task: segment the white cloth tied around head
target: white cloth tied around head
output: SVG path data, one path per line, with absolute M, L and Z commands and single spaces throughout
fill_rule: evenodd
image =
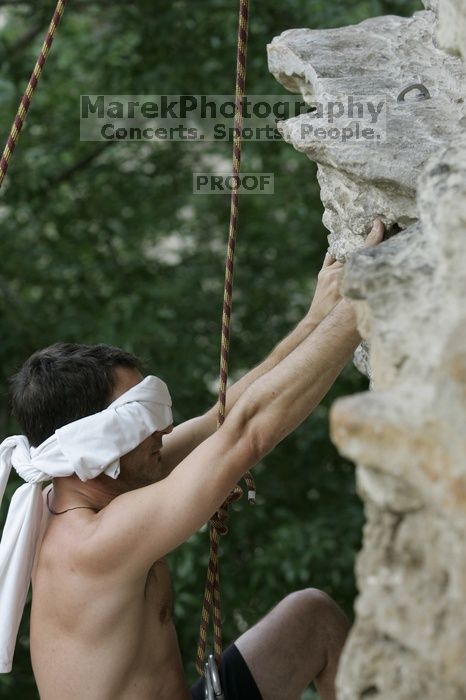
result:
M 171 398 L 165 383 L 156 377 L 148 376 L 117 399 L 101 412 L 77 420 L 62 427 L 36 448 L 30 446 L 26 436 L 20 435 L 6 438 L 0 445 L 0 501 L 2 501 L 12 466 L 27 483 L 17 489 L 12 497 L 0 544 L 0 674 L 11 671 L 16 639 L 29 587 L 36 549 L 45 514 L 41 482 L 75 473 L 83 482 L 104 473 L 115 480 L 120 474 L 120 459 L 156 431 L 163 430 L 172 424 Z

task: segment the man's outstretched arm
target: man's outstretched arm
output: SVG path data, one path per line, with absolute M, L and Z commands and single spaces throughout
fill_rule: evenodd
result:
M 171 433 L 163 437 L 163 449 L 162 456 L 165 470 L 170 471 L 174 468 L 201 443 L 215 432 L 217 425 L 218 403 L 217 403 L 204 414 L 177 425 Z M 308 312 L 291 333 L 277 345 L 267 358 L 260 364 L 252 369 L 227 390 L 226 409 L 226 417 L 228 415 L 238 399 L 254 381 L 274 367 L 300 344 L 318 325 L 313 315 Z
M 239 479 L 309 416 L 330 388 L 360 341 L 352 302 L 342 299 L 317 328 L 277 365 L 254 381 L 237 400 L 221 428 L 196 448 L 164 479 L 156 483 L 118 496 L 101 513 L 101 518 L 96 520 L 95 545 L 90 550 L 105 554 L 94 561 L 93 567 L 120 571 L 122 576 L 132 578 L 147 570 L 153 562 L 184 542 L 206 522 L 225 499 Z
M 286 357 L 298 347 L 302 341 L 310 335 L 341 299 L 338 282 L 343 265 L 327 254 L 320 272 L 314 297 L 309 310 L 293 331 L 278 344 L 262 363 L 252 369 L 228 389 L 226 400 L 226 417 L 241 395 L 260 377 L 275 367 Z M 169 471 L 175 467 L 200 444 L 215 432 L 217 425 L 218 403 L 204 414 L 178 425 L 170 435 L 164 437 L 163 458 L 165 468 Z M 376 245 L 383 237 L 383 224 L 375 222 L 374 226 L 366 241 L 366 246 Z

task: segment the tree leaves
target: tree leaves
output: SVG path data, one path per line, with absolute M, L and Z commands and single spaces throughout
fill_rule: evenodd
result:
M 192 194 L 192 172 L 221 159 L 231 160 L 231 143 L 91 143 L 79 141 L 79 98 L 81 94 L 232 94 L 234 82 L 237 6 L 224 0 L 159 2 L 144 0 L 121 2 L 77 0 L 69 3 L 0 198 L 0 312 L 3 324 L 0 371 L 2 383 L 34 350 L 58 340 L 116 343 L 146 358 L 151 371 L 163 377 L 171 388 L 177 423 L 205 411 L 216 400 L 212 390 L 218 373 L 223 274 L 229 211 L 229 198 Z M 316 586 L 327 590 L 351 614 L 354 591 L 353 565 L 361 534 L 362 512 L 354 493 L 353 468 L 340 458 L 328 439 L 327 408 L 336 395 L 362 390 L 367 383 L 349 366 L 321 407 L 256 469 L 259 497 L 256 509 L 241 503 L 232 509 L 229 535 L 222 542 L 222 590 L 226 640 L 232 640 L 293 588 Z M 315 166 L 282 142 L 245 142 L 243 149 L 243 170 L 275 173 L 275 196 L 252 195 L 241 199 L 232 327 L 231 372 L 236 375 L 260 361 L 308 308 L 326 244 Z M 281 31 L 298 26 L 337 26 L 386 12 L 411 13 L 420 3 L 400 0 L 355 0 L 329 3 L 325 0 L 265 0 L 252 4 L 247 89 L 250 94 L 282 94 L 283 90 L 267 71 L 265 44 Z M 48 24 L 53 3 L 3 2 L 0 17 L 5 21 L 0 48 L 0 137 L 4 142 Z M 208 551 L 207 534 L 201 531 L 172 556 L 177 597 L 176 615 L 181 647 L 191 681 Z M 28 653 L 28 614 L 26 610 L 15 658 L 14 674 L 0 677 L 0 696 L 17 700 L 36 697 Z M 7 418 L 7 401 L 3 389 L 0 410 L 4 434 L 18 430 Z M 12 476 L 8 496 L 18 481 Z

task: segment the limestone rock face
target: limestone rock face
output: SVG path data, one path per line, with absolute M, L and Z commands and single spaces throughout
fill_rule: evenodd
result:
M 359 490 L 366 502 L 367 519 L 364 549 L 357 564 L 360 595 L 357 605 L 357 620 L 340 669 L 340 699 L 347 700 L 366 697 L 367 687 L 376 688 L 370 697 L 403 699 L 466 698 L 466 668 L 463 660 L 466 647 L 466 551 L 464 544 L 466 533 L 466 434 L 464 428 L 466 414 L 466 258 L 464 243 L 466 235 L 466 137 L 441 150 L 429 164 L 419 183 L 419 204 L 422 224 L 373 250 L 355 256 L 346 272 L 345 286 L 348 294 L 367 301 L 362 315 L 371 329 L 372 392 L 339 400 L 332 409 L 332 435 L 342 452 L 358 463 Z M 365 645 L 370 638 L 378 643 L 371 650 Z M 399 243 L 406 243 L 405 256 Z M 367 651 L 374 660 L 368 665 Z
M 298 122 L 313 119 L 309 114 L 286 121 L 281 127 L 285 139 L 318 163 L 331 249 L 346 261 L 342 292 L 354 300 L 358 313 L 359 327 L 370 353 L 359 352 L 359 362 L 370 369 L 372 391 L 338 400 L 331 409 L 332 438 L 342 453 L 356 462 L 359 493 L 365 502 L 366 520 L 363 549 L 357 563 L 359 594 L 356 606 L 356 621 L 343 655 L 338 678 L 339 700 L 464 700 L 466 696 L 466 151 L 465 92 L 466 3 L 462 0 L 425 0 L 426 10 L 409 19 L 383 16 L 346 29 L 325 31 L 293 30 L 280 35 L 269 47 L 270 69 L 287 88 L 300 91 L 309 102 L 326 95 L 344 94 L 372 94 L 385 91 L 391 99 L 386 141 L 378 145 L 303 143 Z M 355 252 L 375 215 L 402 229 L 376 248 Z M 413 82 L 424 84 L 432 98 L 398 103 L 395 92 Z
M 452 53 L 461 54 L 464 59 L 466 59 L 466 5 L 463 0 L 443 0 L 438 7 L 438 0 L 433 0 L 436 4 L 436 10 L 438 14 L 438 24 L 437 37 L 439 45 Z
M 310 127 L 329 127 L 328 115 L 309 113 L 279 123 L 278 127 L 286 141 L 318 163 L 318 176 L 325 208 L 324 223 L 330 231 L 330 251 L 341 260 L 361 245 L 362 237 L 369 231 L 375 213 L 383 219 L 389 229 L 402 230 L 417 220 L 415 195 L 417 180 L 427 159 L 451 138 L 462 133 L 466 124 L 462 120 L 466 113 L 464 97 L 465 66 L 459 57 L 448 55 L 434 46 L 433 37 L 436 26 L 435 13 L 426 11 L 409 18 L 390 16 L 367 20 L 356 26 L 330 30 L 291 29 L 273 40 L 268 49 L 269 69 L 287 89 L 300 92 L 310 106 L 317 104 L 347 103 L 350 97 L 356 102 L 367 100 L 378 106 L 383 101 L 383 119 L 387 119 L 383 139 L 375 143 L 350 140 L 345 143 L 329 137 L 321 140 L 308 137 Z M 423 100 L 418 90 L 412 90 L 400 103 L 398 99 L 405 88 L 419 83 L 429 90 L 429 97 Z M 350 113 L 341 119 L 346 127 L 354 121 Z

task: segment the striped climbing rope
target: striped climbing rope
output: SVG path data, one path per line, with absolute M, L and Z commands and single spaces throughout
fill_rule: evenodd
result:
M 31 104 L 32 99 L 39 81 L 59 24 L 68 0 L 58 0 L 57 5 L 38 58 L 26 89 L 21 101 L 0 160 L 0 189 L 4 181 L 9 165 L 11 158 L 16 146 Z
M 243 115 L 243 106 L 245 87 L 249 13 L 249 0 L 240 0 L 238 31 L 233 152 L 233 187 L 231 195 L 230 218 L 225 274 L 222 327 L 217 429 L 222 425 L 225 419 L 228 370 L 234 263 L 234 257 L 238 226 L 238 184 L 240 171 Z M 215 660 L 219 666 L 222 649 L 222 630 L 219 567 L 219 538 L 227 532 L 228 511 L 230 504 L 242 497 L 242 490 L 238 485 L 210 521 L 210 553 L 199 635 L 196 663 L 198 674 L 203 676 L 210 616 L 213 622 Z M 248 490 L 248 501 L 255 503 L 255 483 L 249 471 L 244 477 Z
M 245 88 L 249 11 L 249 0 L 240 0 L 237 51 L 236 84 L 233 151 L 233 180 L 234 184 L 231 196 L 230 219 L 226 263 L 223 307 L 221 348 L 217 429 L 222 425 L 225 419 L 227 386 L 234 264 L 234 257 L 238 225 L 238 183 L 240 174 L 244 92 Z M 200 675 L 203 675 L 209 625 L 211 614 L 213 619 L 215 660 L 219 664 L 222 651 L 222 630 L 219 573 L 219 537 L 227 533 L 228 511 L 230 504 L 242 496 L 242 490 L 238 485 L 210 521 L 210 553 L 198 645 L 196 667 Z M 12 156 L 17 144 L 33 98 L 68 0 L 58 0 L 52 19 L 38 58 L 14 120 L 0 160 L 0 189 L 3 184 Z M 255 483 L 249 471 L 244 477 L 248 490 L 248 501 L 255 503 Z

